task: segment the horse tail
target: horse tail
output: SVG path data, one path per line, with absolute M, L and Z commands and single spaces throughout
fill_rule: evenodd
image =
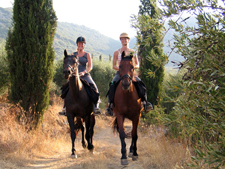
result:
M 75 130 L 76 134 L 77 133 L 84 128 L 83 126 L 83 122 L 81 118 L 76 118 L 74 122 Z
M 117 118 L 115 118 L 112 124 L 114 134 L 116 131 L 119 132 L 119 127 L 117 122 Z
M 119 133 L 119 127 L 117 122 L 117 118 L 115 118 L 112 125 L 114 134 L 116 131 Z M 125 138 L 129 139 L 132 138 L 132 132 L 130 131 L 131 132 L 126 132 L 125 130 Z

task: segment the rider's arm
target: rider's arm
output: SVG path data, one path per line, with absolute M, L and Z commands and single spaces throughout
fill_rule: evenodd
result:
M 117 66 L 118 58 L 118 51 L 115 51 L 113 57 L 113 69 L 119 71 L 119 67 Z
M 134 69 L 139 69 L 139 64 L 138 57 L 136 53 L 136 52 L 133 51 L 134 53 L 133 59 Z
M 87 54 L 88 68 L 87 66 L 86 71 L 85 73 L 89 73 L 92 69 L 93 68 L 92 61 L 91 57 L 89 53 L 87 53 Z

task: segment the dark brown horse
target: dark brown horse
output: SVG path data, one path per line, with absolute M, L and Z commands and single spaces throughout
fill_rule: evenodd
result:
M 126 145 L 125 141 L 126 135 L 124 126 L 124 122 L 125 118 L 126 118 L 132 121 L 132 129 L 131 133 L 132 135 L 132 139 L 130 149 L 130 153 L 129 157 L 132 157 L 132 160 L 137 160 L 138 155 L 137 152 L 137 138 L 138 140 L 137 130 L 140 119 L 141 113 L 143 109 L 142 107 L 141 100 L 138 95 L 137 91 L 132 81 L 136 81 L 133 75 L 134 73 L 134 67 L 132 61 L 132 57 L 134 56 L 126 56 L 125 58 L 125 54 L 123 51 L 121 61 L 119 66 L 119 70 L 121 79 L 117 87 L 115 94 L 114 100 L 115 106 L 113 107 L 113 111 L 116 115 L 116 117 L 114 121 L 114 128 L 115 130 L 116 128 L 119 133 L 120 138 L 121 142 L 121 154 L 122 152 L 121 163 L 123 165 L 127 165 L 128 163 L 126 152 Z
M 87 141 L 88 145 L 87 148 L 92 151 L 94 147 L 92 143 L 93 139 L 95 121 L 95 117 L 93 113 L 92 114 L 93 108 L 93 104 L 89 98 L 87 93 L 80 79 L 78 69 L 78 64 L 79 64 L 77 56 L 72 55 L 68 55 L 66 50 L 64 50 L 64 59 L 63 70 L 65 78 L 69 78 L 69 90 L 65 98 L 65 104 L 67 115 L 67 119 L 69 123 L 71 133 L 72 149 L 72 157 L 76 157 L 75 152 L 75 141 L 77 132 L 74 132 L 77 128 L 74 123 L 75 116 L 77 120 L 77 125 L 81 125 L 79 124 L 84 121 L 85 122 L 86 132 L 85 137 Z M 83 131 L 82 134 L 82 141 L 83 147 L 85 147 L 85 143 L 83 137 Z M 81 128 L 82 130 L 82 126 L 80 126 Z

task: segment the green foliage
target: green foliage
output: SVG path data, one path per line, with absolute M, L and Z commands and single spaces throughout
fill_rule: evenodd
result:
M 225 26 L 224 9 L 218 4 L 222 1 L 205 2 L 201 1 L 163 1 L 162 5 L 165 5 L 164 11 L 164 15 L 168 16 L 182 12 L 185 10 L 194 10 L 196 17 L 196 26 L 191 26 L 184 24 L 190 17 L 190 16 L 178 18 L 176 21 L 170 20 L 170 27 L 177 31 L 174 37 L 175 41 L 173 45 L 177 52 L 187 59 L 179 66 L 186 71 L 183 77 L 182 87 L 181 94 L 178 98 L 173 112 L 168 115 L 162 116 L 161 121 L 169 127 L 171 133 L 175 136 L 187 139 L 189 145 L 195 146 L 196 154 L 193 158 L 193 163 L 189 166 L 196 168 L 202 168 L 206 166 L 210 168 L 217 168 L 225 166 L 225 140 L 224 142 L 225 134 L 225 82 L 225 54 L 224 50 L 225 32 Z M 209 8 L 212 13 L 209 13 Z
M 141 78 L 147 87 L 147 95 L 148 99 L 153 105 L 157 105 L 160 100 L 160 96 L 162 89 L 162 85 L 164 73 L 164 66 L 167 62 L 167 56 L 164 55 L 162 50 L 163 46 L 163 35 L 164 27 L 162 21 L 160 24 L 160 17 L 158 8 L 155 1 L 141 0 L 142 5 L 140 7 L 139 11 L 139 15 L 133 17 L 133 25 L 137 30 L 137 39 L 139 47 L 138 51 L 140 58 L 140 66 Z
M 97 86 L 99 90 L 101 101 L 107 105 L 108 101 L 106 97 L 107 91 L 108 93 L 109 85 L 109 84 L 112 80 L 116 72 L 112 68 L 112 62 L 103 62 L 96 59 L 94 59 L 93 62 L 93 68 L 91 72 L 91 75 Z M 104 106 L 104 104 L 101 105 Z
M 64 79 L 63 70 L 63 59 L 59 59 L 61 60 L 55 61 L 54 70 L 55 71 L 54 74 L 53 82 L 58 86 L 61 87 L 66 81 L 65 77 Z
M 165 108 L 164 112 L 167 114 L 168 114 L 173 110 L 173 106 L 174 108 L 176 102 L 183 90 L 182 81 L 182 77 L 184 73 L 182 73 L 181 71 L 176 73 L 170 74 L 171 73 L 166 73 L 164 78 L 163 85 L 162 99 L 161 104 L 160 104 L 162 108 Z
M 3 43 L 0 43 L 0 95 L 5 94 L 3 93 L 7 92 L 7 90 L 9 86 L 10 82 L 8 81 L 10 81 L 9 78 L 10 80 L 9 76 L 10 78 L 9 74 L 9 70 L 7 61 L 6 57 L 6 53 L 4 49 L 5 42 L 1 42 Z
M 53 43 L 56 26 L 56 18 L 55 13 L 52 7 L 52 0 L 40 0 L 36 1 L 26 0 L 15 0 L 13 10 L 13 25 L 12 30 L 9 30 L 7 39 L 6 48 L 9 65 L 11 88 L 10 99 L 15 103 L 20 103 L 26 113 L 27 123 L 30 124 L 31 129 L 36 127 L 41 120 L 43 116 L 44 111 L 47 107 L 49 103 L 49 86 L 53 76 L 53 64 L 54 58 Z

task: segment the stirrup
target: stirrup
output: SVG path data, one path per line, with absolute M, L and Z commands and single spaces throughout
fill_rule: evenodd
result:
M 105 115 L 108 116 L 113 116 L 113 113 L 112 108 L 107 107 L 109 108 L 105 109 Z
M 154 106 L 149 102 L 146 103 L 144 100 L 143 105 L 145 112 L 148 112 L 154 109 Z
M 95 107 L 93 113 L 95 114 L 93 115 L 97 115 L 101 114 L 101 109 L 97 107 Z
M 62 108 L 60 112 L 59 111 L 59 115 L 66 116 L 67 115 L 66 112 L 66 108 Z

